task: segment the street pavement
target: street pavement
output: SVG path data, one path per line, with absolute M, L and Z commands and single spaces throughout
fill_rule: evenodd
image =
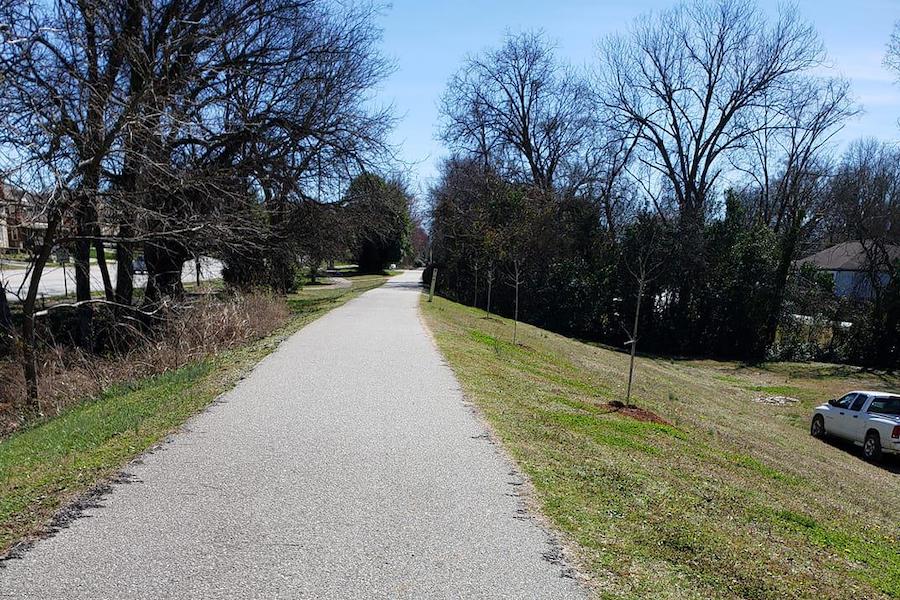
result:
M 67 293 L 71 296 L 75 295 L 74 268 L 71 264 L 65 267 L 53 263 L 45 268 L 40 281 L 39 294 L 47 297 L 62 296 Z M 28 270 L 20 267 L 0 264 L 0 285 L 5 285 L 9 302 L 15 302 L 25 298 L 30 277 Z M 221 262 L 208 258 L 201 258 L 201 281 L 221 278 Z M 104 289 L 101 275 L 96 264 L 92 264 L 90 271 L 91 291 L 100 291 Z M 182 280 L 186 283 L 194 282 L 196 278 L 195 262 L 192 260 L 185 263 L 182 273 Z M 135 274 L 135 287 L 142 288 L 146 285 L 146 275 Z M 115 284 L 117 270 L 115 262 L 109 262 L 108 267 L 111 280 Z
M 523 509 L 521 478 L 487 436 L 485 427 L 465 401 L 452 371 L 447 367 L 418 316 L 418 272 L 407 272 L 320 318 L 290 338 L 232 390 L 154 451 L 125 467 L 130 483 L 115 484 L 110 493 L 67 527 L 0 568 L 0 597 L 25 599 L 240 598 L 583 598 L 586 591 L 551 557 L 559 555 L 548 534 Z

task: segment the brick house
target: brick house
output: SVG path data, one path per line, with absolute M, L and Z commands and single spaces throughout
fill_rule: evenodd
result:
M 45 217 L 36 210 L 34 199 L 32 195 L 16 188 L 5 184 L 0 187 L 0 251 L 22 251 L 42 236 L 47 224 Z

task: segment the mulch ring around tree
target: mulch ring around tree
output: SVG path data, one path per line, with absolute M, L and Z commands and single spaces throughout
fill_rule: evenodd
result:
M 626 405 L 619 401 L 611 401 L 602 405 L 612 411 L 629 417 L 639 421 L 655 423 L 665 425 L 672 425 L 672 423 L 653 412 L 633 405 Z

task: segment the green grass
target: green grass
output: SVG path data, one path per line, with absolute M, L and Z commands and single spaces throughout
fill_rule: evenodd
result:
M 716 375 L 714 379 L 731 384 L 746 390 L 756 392 L 768 396 L 781 396 L 794 397 L 806 395 L 809 390 L 793 385 L 763 385 L 751 383 L 731 375 Z
M 62 505 L 114 473 L 127 461 L 153 445 L 234 385 L 238 379 L 287 337 L 326 312 L 383 283 L 386 278 L 379 276 L 352 277 L 353 288 L 333 289 L 305 289 L 287 299 L 293 315 L 288 323 L 273 335 L 199 363 L 195 363 L 162 375 L 113 387 L 98 397 L 77 405 L 57 417 L 36 424 L 0 442 L 0 554 L 19 540 L 39 532 Z
M 336 265 L 332 268 L 327 268 L 323 267 L 319 270 L 319 274 L 315 282 L 312 280 L 309 269 L 304 269 L 298 274 L 297 279 L 298 284 L 303 286 L 330 285 L 329 276 L 325 272 L 330 272 L 344 278 L 353 277 L 357 278 L 361 277 L 380 276 L 378 275 L 360 274 L 356 265 Z M 393 270 L 385 269 L 379 275 L 388 278 L 402 273 L 402 270 Z
M 115 250 L 105 249 L 104 252 L 104 257 L 106 261 L 116 261 L 116 254 Z M 90 249 L 90 257 L 92 261 L 96 261 L 97 257 L 97 253 L 96 248 L 92 246 Z
M 33 259 L 33 255 L 27 252 L 21 251 L 7 251 L 3 252 L 0 252 L 0 260 L 5 260 L 22 261 L 27 262 Z
M 607 409 L 605 402 L 624 399 L 628 356 L 520 324 L 520 346 L 511 345 L 512 323 L 501 318 L 483 319 L 483 312 L 435 297 L 434 303 L 422 302 L 423 313 L 469 398 L 478 406 L 515 461 L 532 480 L 539 506 L 574 548 L 582 569 L 590 575 L 598 598 L 900 598 L 900 482 L 889 469 L 867 464 L 854 454 L 811 438 L 807 433 L 810 407 L 853 387 L 896 388 L 900 382 L 895 375 L 824 365 L 773 364 L 751 368 L 736 363 L 638 358 L 634 394 L 638 405 L 665 418 L 671 425 L 640 422 Z M 752 402 L 759 394 L 796 396 L 801 402 L 781 407 Z

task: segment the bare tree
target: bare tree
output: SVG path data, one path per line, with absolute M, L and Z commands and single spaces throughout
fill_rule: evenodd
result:
M 590 160 L 586 162 L 586 173 L 591 174 L 580 179 L 579 186 L 585 196 L 591 199 L 600 206 L 603 224 L 610 239 L 614 239 L 619 232 L 619 224 L 628 218 L 635 207 L 637 197 L 635 186 L 628 179 L 629 169 L 637 142 L 637 137 L 617 136 L 600 146 Z
M 663 258 L 661 254 L 661 241 L 659 237 L 659 228 L 652 223 L 652 218 L 644 215 L 643 219 L 650 219 L 649 222 L 643 222 L 640 216 L 634 228 L 634 235 L 627 246 L 623 260 L 626 269 L 636 284 L 634 317 L 631 330 L 628 334 L 630 338 L 625 345 L 629 347 L 630 353 L 625 405 L 630 407 L 633 378 L 640 320 L 641 308 L 644 301 L 647 285 L 658 275 L 663 263 Z
M 887 52 L 884 61 L 885 65 L 895 73 L 899 81 L 900 79 L 900 21 L 895 23 L 894 30 L 888 43 Z
M 795 75 L 820 65 L 824 59 L 824 50 L 813 28 L 799 18 L 793 7 L 781 10 L 773 23 L 767 22 L 758 6 L 741 0 L 695 0 L 638 20 L 627 36 L 610 36 L 601 47 L 602 70 L 600 77 L 601 96 L 613 116 L 613 126 L 636 137 L 635 159 L 649 177 L 640 183 L 665 219 L 675 215 L 680 232 L 679 269 L 684 273 L 672 295 L 676 299 L 673 317 L 687 328 L 696 318 L 698 283 L 706 266 L 703 251 L 703 226 L 715 207 L 713 193 L 723 173 L 729 170 L 728 156 L 747 144 L 760 125 L 749 117 L 768 95 Z
M 511 259 L 512 267 L 511 278 L 511 283 L 514 287 L 514 316 L 513 345 L 517 345 L 517 334 L 519 318 L 519 295 L 520 287 L 523 282 L 523 276 L 524 260 L 517 254 Z
M 769 95 L 749 117 L 757 121 L 751 127 L 754 131 L 744 153 L 737 157 L 736 167 L 749 175 L 753 183 L 751 194 L 754 200 L 750 209 L 754 218 L 774 230 L 779 238 L 778 266 L 774 285 L 775 293 L 766 330 L 766 345 L 771 344 L 775 338 L 790 269 L 799 249 L 822 218 L 826 184 L 830 166 L 830 142 L 856 110 L 849 97 L 849 83 L 841 79 L 825 79 L 809 77 L 795 77 Z
M 3 7 L 0 22 L 5 23 L 3 49 L 0 53 L 0 69 L 6 84 L 0 109 L 8 125 L 3 142 L 17 151 L 6 168 L 15 174 L 25 189 L 46 190 L 41 198 L 46 199 L 45 217 L 67 220 L 65 228 L 48 221 L 47 233 L 65 234 L 74 247 L 76 298 L 79 303 L 79 341 L 88 348 L 91 343 L 90 313 L 90 251 L 97 234 L 97 206 L 103 166 L 129 118 L 133 104 L 119 93 L 118 87 L 124 72 L 129 51 L 137 33 L 137 2 L 121 0 L 111 3 L 65 0 L 51 5 L 32 3 L 13 4 Z M 50 247 L 62 241 L 46 234 L 33 266 L 32 281 L 39 281 Z M 102 252 L 97 256 L 105 283 L 109 281 Z
M 508 35 L 502 47 L 469 59 L 460 71 L 451 78 L 441 104 L 444 121 L 442 138 L 454 148 L 464 149 L 487 165 L 509 169 L 513 178 L 546 191 L 553 189 L 560 171 L 582 151 L 592 132 L 591 92 L 584 79 L 554 58 L 554 48 L 540 32 Z
M 900 153 L 897 149 L 874 140 L 863 140 L 851 145 L 830 181 L 828 196 L 829 220 L 828 227 L 833 238 L 858 242 L 864 258 L 862 269 L 866 278 L 856 283 L 863 289 L 857 290 L 861 296 L 872 300 L 867 309 L 871 340 L 867 344 L 867 360 L 874 363 L 890 364 L 900 358 L 900 347 L 896 344 L 900 336 L 900 302 L 897 302 L 896 287 L 900 270 L 900 162 Z
M 742 116 L 755 108 L 768 92 L 794 74 L 818 66 L 824 58 L 822 46 L 811 26 L 801 20 L 793 9 L 783 9 L 774 23 L 767 23 L 757 6 L 738 0 L 694 1 L 637 21 L 628 36 L 612 36 L 602 46 L 601 86 L 604 100 L 623 132 L 633 131 L 638 143 L 637 159 L 652 170 L 672 193 L 682 220 L 701 221 L 709 210 L 710 193 L 723 172 L 723 157 L 743 145 L 759 127 Z
M 105 302 L 131 309 L 133 294 L 133 252 L 143 247 L 149 273 L 145 301 L 180 295 L 182 265 L 195 256 L 248 252 L 253 244 L 287 239 L 292 204 L 340 197 L 336 184 L 390 154 L 384 137 L 393 120 L 388 111 L 374 108 L 367 93 L 390 69 L 374 47 L 379 38 L 371 5 L 337 5 L 323 0 L 62 0 L 52 3 L 23 3 L 0 0 L 0 145 L 14 150 L 0 158 L 0 172 L 24 189 L 34 190 L 46 228 L 36 251 L 23 308 L 23 355 L 29 397 L 36 408 L 37 372 L 34 350 L 34 310 L 42 272 L 55 245 L 75 246 L 77 301 L 65 307 L 79 311 L 83 344 L 91 347 L 90 310 L 98 301 L 90 297 L 90 252 L 93 247 L 105 289 Z M 116 245 L 119 270 L 115 287 L 105 265 L 106 245 Z M 297 262 L 289 251 L 284 262 Z
M 525 271 L 529 264 L 541 251 L 540 236 L 552 215 L 554 207 L 543 198 L 546 192 L 538 188 L 529 188 L 521 189 L 511 188 L 506 192 L 507 198 L 503 205 L 504 211 L 509 213 L 505 221 L 497 226 L 496 240 L 499 256 L 507 264 L 507 280 L 514 289 L 514 318 L 513 345 L 518 343 L 518 326 L 520 311 L 520 297 L 525 278 Z
M 430 218 L 433 226 L 432 237 L 439 240 L 438 248 L 444 249 L 450 246 L 463 248 L 464 252 L 456 258 L 465 262 L 468 270 L 473 270 L 474 301 L 477 306 L 478 288 L 478 276 L 484 265 L 490 266 L 497 258 L 500 247 L 496 242 L 496 215 L 492 210 L 493 200 L 500 192 L 502 186 L 497 173 L 476 159 L 455 157 L 446 161 L 442 167 L 441 179 L 429 190 Z M 488 267 L 488 277 L 492 275 Z

